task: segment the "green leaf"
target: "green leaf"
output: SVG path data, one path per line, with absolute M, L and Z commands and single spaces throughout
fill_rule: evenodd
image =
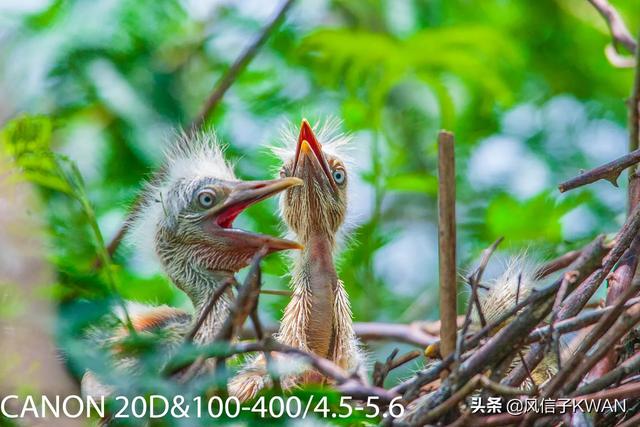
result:
M 22 177 L 29 181 L 46 188 L 72 195 L 73 191 L 62 175 L 53 154 L 50 149 L 50 145 L 52 130 L 52 123 L 49 118 L 42 116 L 20 116 L 7 124 L 0 132 L 0 146 L 12 157 L 22 173 Z
M 388 177 L 385 184 L 385 188 L 392 191 L 407 192 L 413 192 L 424 193 L 432 195 L 437 195 L 437 179 L 435 176 L 419 173 L 407 173 L 405 174 L 396 175 Z

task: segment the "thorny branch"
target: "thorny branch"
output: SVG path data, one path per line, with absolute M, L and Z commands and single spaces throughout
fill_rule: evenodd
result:
M 640 162 L 640 150 L 636 150 L 608 163 L 585 172 L 558 185 L 560 192 L 564 192 L 604 179 L 610 182 L 617 187 L 617 179 L 624 170 Z

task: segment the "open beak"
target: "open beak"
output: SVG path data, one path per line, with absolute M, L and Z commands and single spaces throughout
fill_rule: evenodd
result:
M 258 249 L 266 246 L 268 253 L 289 249 L 301 249 L 304 247 L 296 242 L 288 240 L 232 228 L 234 219 L 249 206 L 279 193 L 291 187 L 304 184 L 301 179 L 292 177 L 260 181 L 239 181 L 232 184 L 230 193 L 222 205 L 208 213 L 208 217 L 212 220 L 207 222 L 206 226 L 209 232 L 214 233 L 225 238 L 227 244 L 235 246 L 254 247 Z
M 302 121 L 296 148 L 292 175 L 295 176 L 298 170 L 298 176 L 302 176 L 309 174 L 317 176 L 321 174 L 325 176 L 327 180 L 334 189 L 338 189 L 332 177 L 331 171 L 321 146 L 316 137 L 308 121 L 304 118 Z

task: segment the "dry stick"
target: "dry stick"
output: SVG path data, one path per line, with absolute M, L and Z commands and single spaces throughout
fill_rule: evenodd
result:
M 415 326 L 402 324 L 394 324 L 378 322 L 371 322 L 369 323 L 354 323 L 354 330 L 357 336 L 364 341 L 377 340 L 390 340 L 415 345 L 419 347 L 424 348 L 439 340 L 433 336 L 428 335 Z
M 619 299 L 632 285 L 632 281 L 638 265 L 638 259 L 640 247 L 640 236 L 634 240 L 630 247 L 625 253 L 615 271 L 610 277 L 608 281 L 608 290 L 606 300 L 606 306 L 614 306 Z M 599 362 L 589 374 L 587 378 L 592 379 L 600 377 L 612 369 L 616 364 L 618 354 L 614 345 L 608 352 L 606 356 Z M 635 287 L 637 294 L 638 287 Z M 635 297 L 635 294 L 630 295 Z
M 613 384 L 617 384 L 629 375 L 637 373 L 640 369 L 640 352 L 638 352 L 626 360 L 619 366 L 613 369 L 597 379 L 579 388 L 570 395 L 573 396 L 592 393 L 605 388 Z
M 564 366 L 542 391 L 541 398 L 555 397 L 561 388 L 563 395 L 570 393 L 578 385 L 582 378 L 608 351 L 620 338 L 640 320 L 640 306 L 635 305 L 624 311 L 625 302 L 638 291 L 639 282 L 628 288 L 618 299 L 610 311 L 605 314 L 581 342 Z M 538 416 L 532 413 L 526 416 L 522 422 L 523 426 L 529 425 Z M 638 217 L 640 206 L 636 206 L 631 219 Z M 622 235 L 619 242 L 627 239 Z M 639 239 L 634 239 L 636 245 Z M 590 352 L 589 356 L 585 357 L 586 353 Z M 613 248 L 612 253 L 617 249 Z M 637 235 L 637 230 L 633 233 Z
M 640 425 L 640 412 L 622 423 L 617 425 L 616 427 L 635 427 L 639 425 Z
M 617 159 L 603 165 L 582 173 L 581 174 L 562 183 L 558 187 L 560 192 L 565 192 L 603 179 L 607 180 L 617 187 L 617 179 L 624 170 L 640 162 L 640 150 L 635 150 Z
M 237 79 L 242 72 L 253 59 L 269 37 L 277 27 L 292 4 L 294 0 L 284 0 L 278 8 L 276 12 L 263 28 L 253 41 L 246 47 L 218 82 L 199 113 L 189 127 L 191 131 L 200 128 L 206 120 L 214 111 L 218 106 L 226 92 Z M 109 244 L 107 248 L 109 255 L 113 256 L 127 231 L 127 225 L 140 202 L 140 196 L 134 202 L 125 221 Z M 99 261 L 95 265 L 100 266 Z
M 378 396 L 381 402 L 387 403 L 398 396 L 397 394 L 379 387 L 365 385 L 355 377 L 348 374 L 338 366 L 327 359 L 322 358 L 312 353 L 306 352 L 297 348 L 284 345 L 272 339 L 266 339 L 263 345 L 256 350 L 259 351 L 272 351 L 301 357 L 315 369 L 323 375 L 334 380 L 337 385 L 337 390 L 346 395 L 356 399 L 368 399 L 369 396 Z
M 471 297 L 468 303 L 464 321 L 461 331 L 457 338 L 454 361 L 459 361 L 462 353 L 463 345 L 465 338 L 467 334 L 468 328 L 471 323 L 471 316 L 473 307 L 475 304 L 481 323 L 482 327 L 486 327 L 486 321 L 483 314 L 478 294 L 478 286 L 479 286 L 485 269 L 490 259 L 490 258 L 504 238 L 500 237 L 487 248 L 483 252 L 481 260 L 478 266 L 474 272 L 470 274 L 467 280 L 471 288 Z
M 386 376 L 388 375 L 389 369 L 394 359 L 399 352 L 399 348 L 394 348 L 384 363 L 376 361 L 374 365 L 374 369 L 372 377 L 374 385 L 378 387 L 383 387 Z
M 583 250 L 575 250 L 566 253 L 553 260 L 549 261 L 536 271 L 535 276 L 536 280 L 542 279 L 551 274 L 568 267 L 570 265 L 575 261 L 576 261 L 581 254 Z
M 553 328 L 551 325 L 540 327 L 530 333 L 526 341 L 528 344 L 543 340 L 555 332 L 561 335 L 579 330 L 598 322 L 604 315 L 612 311 L 613 307 L 609 306 L 604 308 L 590 311 L 558 322 L 553 325 Z M 640 298 L 633 298 L 625 303 L 625 309 L 634 305 L 640 303 Z
M 454 137 L 452 133 L 445 131 L 440 131 L 438 135 L 438 214 L 439 236 L 438 242 L 439 252 L 439 263 L 441 338 L 441 350 L 443 358 L 455 352 L 456 345 L 457 319 L 456 230 L 455 205 L 455 166 Z
M 267 370 L 271 378 L 274 390 L 279 393 L 282 389 L 281 381 L 274 366 L 273 359 L 269 351 L 264 351 L 263 355 L 265 359 Z M 258 306 L 258 302 L 256 299 L 255 305 L 250 315 L 251 320 L 254 328 L 256 338 L 260 341 L 264 340 L 264 329 L 260 320 L 257 308 Z
M 363 341 L 391 341 L 409 344 L 417 347 L 424 348 L 434 343 L 439 343 L 439 339 L 434 334 L 439 333 L 439 322 L 413 322 L 409 324 L 374 322 L 354 322 L 354 333 Z M 253 330 L 249 328 L 245 328 L 239 336 L 243 339 L 256 338 Z M 270 334 L 277 332 L 278 327 L 274 325 L 265 326 L 265 333 Z M 458 323 L 461 327 L 463 319 L 463 316 L 459 316 Z
M 387 359 L 384 364 L 376 362 L 374 366 L 373 380 L 374 386 L 383 387 L 385 379 L 390 372 L 395 369 L 417 358 L 421 355 L 421 351 L 415 350 L 411 351 L 395 359 L 398 349 L 396 348 Z
M 185 337 L 185 342 L 191 342 L 212 310 L 216 303 L 218 301 L 231 285 L 235 283 L 235 278 L 231 278 L 224 281 L 216 290 L 204 308 L 201 314 L 191 329 Z
M 578 359 L 580 363 L 569 375 L 561 390 L 563 394 L 567 394 L 573 391 L 580 382 L 585 374 L 600 360 L 605 356 L 611 347 L 615 346 L 622 337 L 640 321 L 640 306 L 636 305 L 623 312 L 610 329 L 606 332 L 585 358 L 585 353 L 579 355 Z M 588 335 L 585 341 L 591 340 Z M 595 332 L 597 327 L 591 332 Z M 551 395 L 551 392 L 545 393 Z
M 282 344 L 273 339 L 268 337 L 262 341 L 256 342 L 248 342 L 233 344 L 225 341 L 226 346 L 206 347 L 202 347 L 199 358 L 206 359 L 213 357 L 229 358 L 235 355 L 259 352 L 275 352 L 299 357 L 304 360 L 315 369 L 323 375 L 334 380 L 337 385 L 336 389 L 345 395 L 358 399 L 364 398 L 366 400 L 368 396 L 377 396 L 380 402 L 389 402 L 398 396 L 398 394 L 378 387 L 374 387 L 366 385 L 350 375 L 337 365 L 329 360 L 303 350 Z
M 611 33 L 614 42 L 623 45 L 631 54 L 635 53 L 636 47 L 636 42 L 632 36 L 618 12 L 607 0 L 587 0 L 593 5 L 606 21 Z
M 238 292 L 235 302 L 231 307 L 227 316 L 221 328 L 217 333 L 212 344 L 217 344 L 230 341 L 244 322 L 254 309 L 259 292 L 261 281 L 260 261 L 266 253 L 266 248 L 263 248 L 255 254 L 249 271 L 242 286 L 239 286 Z M 172 376 L 180 376 L 180 380 L 184 383 L 189 381 L 199 373 L 207 358 L 201 355 L 196 360 L 191 363 L 184 364 L 168 362 L 165 373 Z M 223 356 L 216 360 L 215 364 L 218 374 L 223 374 L 226 367 L 224 360 L 227 358 Z M 195 337 L 197 330 L 193 334 Z M 235 280 L 229 282 L 235 282 Z
M 262 294 L 280 296 L 285 296 L 289 297 L 292 296 L 293 292 L 292 291 L 282 290 L 262 289 L 260 291 L 261 295 Z
M 241 73 L 256 55 L 273 31 L 278 25 L 292 4 L 294 0 L 284 0 L 280 5 L 272 17 L 257 37 L 250 43 L 236 60 L 218 83 L 204 105 L 201 111 L 193 122 L 191 128 L 196 129 L 200 127 L 211 114 L 211 113 L 220 102 L 225 93 Z
M 260 262 L 267 253 L 267 248 L 265 246 L 255 254 L 249 271 L 243 285 L 238 291 L 236 302 L 231 308 L 228 316 L 215 338 L 214 342 L 230 341 L 238 332 L 248 317 L 256 310 L 261 284 L 261 275 Z M 226 378 L 226 356 L 215 358 L 215 366 L 217 378 Z M 226 392 L 226 381 L 222 388 Z
M 462 387 L 442 403 L 423 415 L 409 421 L 410 425 L 425 425 L 432 421 L 440 419 L 450 411 L 455 408 L 458 403 L 477 388 L 480 383 L 482 375 L 478 374 L 472 378 Z

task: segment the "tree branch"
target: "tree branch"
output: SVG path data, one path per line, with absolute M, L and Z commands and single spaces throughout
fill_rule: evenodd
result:
M 258 35 L 245 49 L 238 57 L 217 84 L 203 106 L 200 112 L 193 121 L 190 127 L 192 131 L 201 127 L 219 104 L 226 92 L 246 67 L 256 55 L 283 18 L 287 11 L 292 5 L 294 0 L 284 0 L 279 6 L 274 14 Z
M 624 46 L 627 51 L 632 54 L 635 53 L 636 47 L 636 42 L 630 33 L 620 15 L 614 7 L 606 0 L 588 0 L 596 9 L 605 20 L 610 30 L 614 43 Z
M 617 187 L 617 179 L 624 170 L 640 162 L 640 150 L 635 150 L 615 160 L 585 172 L 558 185 L 559 191 L 563 193 L 570 190 L 604 179 L 610 182 Z
M 457 331 L 457 291 L 456 250 L 455 186 L 455 168 L 454 137 L 452 133 L 445 131 L 440 131 L 438 137 L 438 188 L 439 264 L 441 337 L 441 352 L 445 357 L 455 351 Z

